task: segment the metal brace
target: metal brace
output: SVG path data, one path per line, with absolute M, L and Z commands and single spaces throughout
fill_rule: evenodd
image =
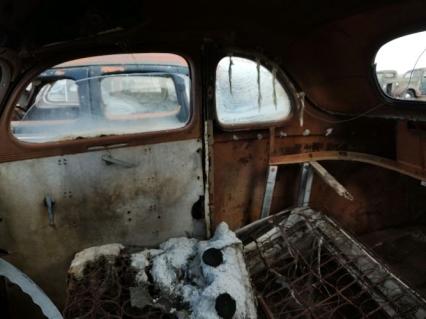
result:
M 334 189 L 337 194 L 351 201 L 355 200 L 351 193 L 332 176 L 322 165 L 315 161 L 308 162 L 313 168 L 318 175 L 323 179 L 323 181 L 333 189 Z
M 307 163 L 303 163 L 301 166 L 298 195 L 297 203 L 298 207 L 307 207 L 309 203 L 310 199 L 312 185 L 313 179 L 313 171 L 311 166 Z
M 269 167 L 266 186 L 262 205 L 261 218 L 265 218 L 265 217 L 269 216 L 272 201 L 273 193 L 275 186 L 277 172 L 278 170 L 278 166 L 269 166 Z

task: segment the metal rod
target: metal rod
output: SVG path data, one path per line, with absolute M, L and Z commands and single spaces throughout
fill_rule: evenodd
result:
M 298 207 L 304 207 L 308 206 L 310 199 L 311 190 L 313 179 L 313 174 L 311 166 L 307 163 L 303 163 L 301 167 L 300 177 L 299 182 L 299 186 L 297 204 Z
M 276 178 L 278 167 L 276 166 L 269 166 L 267 179 L 264 196 L 263 201 L 261 214 L 261 218 L 265 218 L 265 217 L 269 216 L 272 202 L 273 193 L 275 186 Z
M 311 161 L 313 162 L 309 162 L 310 165 L 326 184 L 330 186 L 338 195 L 352 201 L 354 199 L 351 193 L 330 174 L 322 165 L 315 161 Z

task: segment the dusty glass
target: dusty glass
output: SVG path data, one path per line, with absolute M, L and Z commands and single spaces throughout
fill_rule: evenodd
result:
M 219 62 L 216 72 L 216 110 L 217 118 L 220 124 L 225 127 L 242 127 L 255 124 L 279 123 L 288 118 L 291 110 L 291 105 L 289 97 L 286 91 L 276 77 L 276 70 L 269 70 L 259 63 L 249 59 L 238 57 L 225 57 Z
M 11 124 L 11 130 L 15 137 L 22 141 L 37 143 L 116 135 L 161 131 L 182 128 L 188 123 L 190 116 L 190 86 L 189 67 L 184 59 L 176 55 L 161 53 L 157 54 L 122 54 L 93 57 L 66 62 L 46 70 L 33 80 L 23 91 L 15 108 Z

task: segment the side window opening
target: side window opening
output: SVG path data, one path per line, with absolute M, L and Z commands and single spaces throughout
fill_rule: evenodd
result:
M 44 71 L 27 86 L 15 107 L 11 127 L 12 132 L 18 140 L 37 143 L 113 135 L 118 135 L 160 131 L 181 128 L 189 122 L 191 112 L 189 95 L 191 82 L 189 76 L 189 66 L 183 58 L 173 54 L 119 54 L 87 58 L 67 62 Z
M 423 103 L 426 101 L 426 47 L 426 32 L 419 32 L 397 38 L 382 45 L 376 54 L 374 66 L 377 82 L 382 92 L 387 96 L 395 100 L 408 100 Z
M 279 123 L 285 120 L 289 117 L 291 110 L 291 104 L 289 96 L 284 88 L 278 80 L 276 76 L 276 70 L 271 71 L 259 63 L 249 59 L 238 57 L 224 57 L 218 64 L 216 72 L 216 113 L 219 124 L 226 128 L 243 128 L 249 125 Z

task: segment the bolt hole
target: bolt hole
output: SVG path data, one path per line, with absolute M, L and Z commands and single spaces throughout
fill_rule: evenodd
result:
M 214 248 L 210 248 L 205 251 L 202 256 L 202 259 L 205 264 L 214 267 L 216 267 L 223 263 L 223 255 L 221 250 Z
M 131 214 L 131 211 L 127 211 L 127 214 Z
M 215 307 L 217 313 L 221 318 L 228 319 L 232 319 L 236 311 L 236 302 L 232 296 L 227 293 L 222 293 L 216 298 Z
M 200 196 L 198 200 L 193 204 L 191 212 L 192 217 L 197 220 L 200 220 L 204 218 L 204 196 Z
M 131 222 L 132 220 L 132 218 L 128 218 L 128 222 Z

